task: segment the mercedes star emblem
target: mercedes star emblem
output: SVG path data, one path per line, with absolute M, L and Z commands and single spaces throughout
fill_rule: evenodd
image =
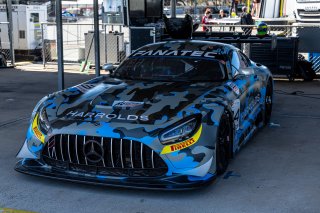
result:
M 104 150 L 101 144 L 98 142 L 94 140 L 90 140 L 86 142 L 83 149 L 84 154 L 87 160 L 91 163 L 97 163 L 104 159 Z

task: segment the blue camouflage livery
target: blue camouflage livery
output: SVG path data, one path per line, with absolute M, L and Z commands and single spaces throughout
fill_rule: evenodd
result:
M 46 96 L 38 103 L 33 112 L 25 141 L 17 157 L 21 159 L 14 168 L 20 172 L 33 175 L 78 182 L 139 188 L 174 189 L 193 188 L 208 183 L 227 169 L 228 162 L 253 135 L 257 130 L 269 122 L 272 109 L 273 82 L 271 73 L 266 67 L 249 60 L 243 53 L 233 46 L 219 43 L 200 41 L 168 41 L 145 46 L 133 53 L 111 74 L 99 77 L 76 86 Z M 157 60 L 164 60 L 163 64 L 157 65 Z M 169 66 L 170 60 L 175 64 Z M 175 71 L 182 70 L 180 74 Z

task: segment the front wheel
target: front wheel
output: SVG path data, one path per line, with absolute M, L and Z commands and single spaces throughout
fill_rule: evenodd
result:
M 228 166 L 232 153 L 232 147 L 233 131 L 232 124 L 230 118 L 230 114 L 226 112 L 221 116 L 220 123 L 218 129 L 218 134 L 216 144 L 216 171 L 218 175 L 219 175 L 223 174 L 226 170 Z

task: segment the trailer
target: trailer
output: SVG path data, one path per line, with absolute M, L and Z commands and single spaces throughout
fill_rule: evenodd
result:
M 42 39 L 41 22 L 47 22 L 47 5 L 13 5 L 12 8 L 13 33 L 13 46 L 17 53 L 22 53 L 27 54 L 37 49 L 41 49 Z M 5 50 L 10 49 L 9 44 L 10 46 L 8 31 L 8 25 L 1 25 L 0 33 L 1 45 L 1 49 Z M 8 23 L 6 5 L 2 4 L 0 7 L 0 20 Z
M 263 18 L 270 18 L 287 17 L 295 19 L 298 22 L 315 23 L 319 23 L 320 21 L 320 0 L 262 0 L 261 7 L 262 7 L 260 16 Z

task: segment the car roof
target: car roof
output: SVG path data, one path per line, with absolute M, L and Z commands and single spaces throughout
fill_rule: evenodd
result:
M 166 56 L 170 56 L 175 57 L 173 56 L 186 57 L 196 57 L 207 58 L 223 60 L 228 60 L 227 56 L 230 50 L 237 50 L 237 48 L 231 45 L 217 42 L 204 41 L 196 40 L 176 40 L 172 41 L 168 41 L 149 44 L 140 48 L 130 55 L 130 57 L 135 57 Z

